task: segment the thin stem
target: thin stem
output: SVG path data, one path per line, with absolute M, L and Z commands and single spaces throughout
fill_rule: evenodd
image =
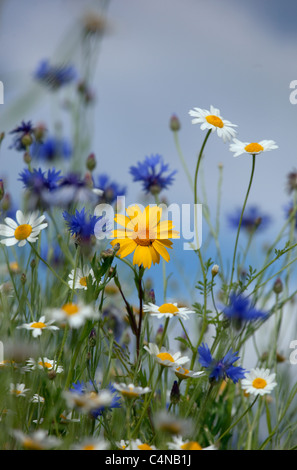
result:
M 243 206 L 238 227 L 237 232 L 234 249 L 232 264 L 231 277 L 229 287 L 229 293 L 232 288 L 233 279 L 235 267 L 235 263 L 239 238 L 242 221 L 248 198 L 252 184 L 254 175 L 256 158 L 255 153 L 252 157 L 252 168 L 248 187 Z

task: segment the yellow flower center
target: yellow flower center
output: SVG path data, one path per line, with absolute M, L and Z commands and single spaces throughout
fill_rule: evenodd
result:
M 183 376 L 189 374 L 189 370 L 179 367 L 178 367 L 175 372 L 176 372 L 176 375 L 181 376 Z
M 129 397 L 131 398 L 138 397 L 139 395 L 138 393 L 134 391 L 134 387 L 130 386 L 129 385 L 129 390 L 122 390 L 121 393 L 125 396 L 129 398 Z
M 21 224 L 23 225 L 19 225 L 15 230 L 14 235 L 17 240 L 23 240 L 28 238 L 32 232 L 32 228 L 31 225 L 27 224 Z
M 179 310 L 175 305 L 168 303 L 164 303 L 166 304 L 161 305 L 158 310 L 161 313 L 170 313 L 174 315 L 176 315 L 179 311 Z
M 172 356 L 168 353 L 166 352 L 162 352 L 164 353 L 160 353 L 156 356 L 162 361 L 169 360 L 167 361 L 174 362 L 174 360 Z
M 244 150 L 249 153 L 255 154 L 256 153 L 262 152 L 264 149 L 264 147 L 257 143 L 251 143 L 246 146 L 245 146 Z
M 90 444 L 89 445 L 85 445 L 82 449 L 83 450 L 95 450 L 95 446 Z
M 39 365 L 46 368 L 50 369 L 52 368 L 52 364 L 48 362 L 40 362 L 42 361 L 38 362 L 38 366 Z
M 138 224 L 136 224 L 134 230 L 134 232 L 137 232 L 137 236 L 134 240 L 138 245 L 143 246 L 151 246 L 154 241 L 154 239 L 150 239 L 150 232 L 149 227 L 148 225 L 145 229 L 139 230 L 138 229 Z
M 15 261 L 10 263 L 9 264 L 10 270 L 13 272 L 17 272 L 19 270 L 19 266 L 17 262 Z
M 224 127 L 224 123 L 223 123 L 222 119 L 217 116 L 213 115 L 209 115 L 205 118 L 208 123 L 216 127 L 222 128 Z
M 191 441 L 186 443 L 182 445 L 181 444 L 181 449 L 186 450 L 202 450 L 202 448 L 198 443 L 194 441 Z
M 23 442 L 23 447 L 24 447 L 29 450 L 42 450 L 43 448 L 41 444 L 28 437 L 29 438 L 25 438 Z
M 23 392 L 20 390 L 19 390 L 16 389 L 11 392 L 14 393 L 15 395 L 19 395 Z
M 259 389 L 264 389 L 267 385 L 267 383 L 265 379 L 261 378 L 257 378 L 253 380 L 252 384 L 254 388 Z
M 138 444 L 138 449 L 141 450 L 152 450 L 152 448 L 147 444 L 140 444 L 139 446 Z
M 80 285 L 84 287 L 88 286 L 87 285 L 87 277 L 85 276 L 86 277 L 81 277 L 79 281 Z
M 35 322 L 31 324 L 31 328 L 39 328 L 41 329 L 46 327 L 46 324 L 42 322 Z
M 66 303 L 62 308 L 62 309 L 66 314 L 70 316 L 78 313 L 79 309 L 77 305 L 73 303 Z

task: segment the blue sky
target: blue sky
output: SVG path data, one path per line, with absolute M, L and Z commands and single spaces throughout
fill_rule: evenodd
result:
M 289 102 L 290 81 L 297 79 L 296 50 L 296 2 L 271 0 L 252 1 L 224 0 L 111 0 L 106 13 L 110 28 L 99 49 L 95 77 L 93 83 L 97 97 L 92 128 L 92 140 L 90 148 L 98 158 L 98 170 L 111 173 L 115 179 L 129 186 L 128 202 L 143 201 L 139 186 L 130 182 L 129 167 L 147 155 L 160 153 L 178 173 L 175 184 L 166 194 L 169 202 L 186 203 L 192 202 L 192 193 L 182 169 L 168 124 L 172 114 L 176 114 L 181 121 L 180 142 L 190 170 L 194 172 L 196 159 L 205 134 L 197 126 L 192 126 L 188 111 L 194 107 L 208 108 L 212 104 L 220 109 L 223 117 L 238 125 L 238 138 L 244 141 L 273 139 L 280 149 L 258 156 L 255 177 L 249 201 L 271 214 L 275 221 L 270 234 L 277 232 L 283 220 L 283 207 L 290 200 L 285 191 L 287 173 L 297 166 L 296 143 L 297 107 Z M 53 62 L 67 59 L 81 66 L 79 24 L 83 15 L 90 11 L 100 12 L 102 2 L 71 0 L 8 0 L 0 1 L 0 77 L 5 87 L 5 103 L 0 110 L 0 128 L 7 132 L 24 119 L 45 122 L 52 130 L 56 117 L 51 97 L 32 82 L 32 74 L 40 60 L 47 57 Z M 225 225 L 226 214 L 242 204 L 251 168 L 251 160 L 244 156 L 234 159 L 227 146 L 214 134 L 206 147 L 204 171 L 209 206 L 214 212 L 217 196 L 218 163 L 223 163 L 222 214 L 222 245 L 228 253 L 234 241 L 234 232 L 230 232 Z M 19 195 L 21 191 L 20 183 L 16 181 L 23 164 L 20 155 L 9 149 L 9 136 L 0 150 L 0 169 L 14 195 Z M 62 119 L 66 137 L 71 137 L 66 114 L 59 109 L 59 119 Z

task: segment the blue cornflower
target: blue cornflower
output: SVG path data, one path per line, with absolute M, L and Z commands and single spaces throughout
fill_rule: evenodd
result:
M 90 239 L 95 233 L 95 227 L 97 223 L 102 219 L 102 217 L 98 217 L 94 215 L 87 214 L 84 207 L 80 212 L 76 208 L 75 214 L 70 214 L 66 211 L 63 212 L 63 216 L 66 222 L 68 229 L 72 235 L 74 235 L 78 238 L 86 241 Z
M 159 193 L 161 190 L 166 189 L 172 184 L 176 170 L 166 175 L 165 174 L 169 169 L 169 165 L 164 163 L 162 156 L 155 154 L 157 155 L 146 156 L 144 162 L 138 162 L 136 166 L 130 166 L 130 172 L 133 177 L 133 181 L 138 181 L 142 182 L 143 188 L 146 193 L 152 192 L 154 194 Z
M 38 170 L 34 169 L 31 171 L 27 169 L 23 170 L 23 172 L 18 176 L 20 176 L 19 180 L 23 182 L 25 188 L 30 191 L 38 193 L 46 189 L 50 191 L 58 188 L 58 184 L 62 177 L 60 175 L 61 171 L 56 171 L 55 168 L 48 170 L 46 176 L 46 172 L 39 168 Z
M 69 159 L 72 153 L 72 149 L 70 143 L 65 139 L 61 139 L 54 137 L 49 136 L 44 142 L 34 142 L 30 149 L 30 154 L 34 160 L 34 158 L 44 161 L 49 162 L 60 159 Z
M 50 89 L 55 90 L 76 80 L 77 76 L 77 72 L 75 68 L 71 65 L 65 65 L 63 64 L 58 66 L 50 65 L 49 60 L 43 60 L 39 65 L 34 75 L 36 79 L 50 88 Z
M 9 133 L 11 134 L 15 134 L 14 140 L 12 146 L 11 144 L 10 148 L 14 148 L 18 151 L 26 151 L 29 146 L 33 143 L 34 139 L 34 133 L 35 129 L 33 126 L 31 121 L 26 122 L 22 121 L 20 126 L 18 126 Z
M 209 373 L 209 379 L 211 382 L 215 380 L 216 381 L 223 379 L 229 378 L 235 383 L 237 383 L 239 379 L 244 379 L 246 370 L 241 367 L 232 365 L 240 358 L 237 356 L 237 352 L 234 353 L 232 349 L 221 359 L 219 360 L 213 358 L 208 345 L 203 343 L 198 349 L 199 356 L 199 361 L 202 367 L 206 368 Z
M 242 295 L 233 293 L 230 296 L 230 302 L 228 306 L 224 309 L 224 314 L 228 319 L 232 321 L 234 325 L 239 329 L 243 323 L 248 322 L 255 321 L 259 319 L 263 320 L 267 318 L 268 314 L 259 310 L 252 306 L 248 298 L 246 298 Z
M 121 405 L 121 398 L 118 394 L 116 390 L 111 383 L 103 390 L 100 383 L 94 383 L 90 380 L 88 383 L 78 381 L 77 383 L 73 383 L 69 391 L 76 394 L 81 395 L 93 394 L 93 397 L 97 395 L 97 393 L 100 398 L 100 394 L 108 394 L 108 405 L 102 405 L 97 408 L 96 406 L 91 406 L 89 410 L 90 415 L 95 419 L 99 416 L 107 409 L 119 408 Z M 93 404 L 96 405 L 96 399 Z
M 248 232 L 252 232 L 257 229 L 257 231 L 261 229 L 261 230 L 266 229 L 271 221 L 271 217 L 262 213 L 257 206 L 253 205 L 246 209 L 244 213 L 241 225 L 241 228 Z M 237 229 L 240 221 L 241 213 L 241 209 L 237 209 L 234 214 L 227 216 L 231 227 Z
M 115 182 L 110 180 L 110 177 L 106 174 L 102 174 L 97 177 L 96 182 L 94 186 L 102 191 L 102 193 L 99 197 L 99 202 L 101 203 L 112 204 L 116 201 L 117 197 L 124 196 L 126 193 L 126 186 L 121 186 Z

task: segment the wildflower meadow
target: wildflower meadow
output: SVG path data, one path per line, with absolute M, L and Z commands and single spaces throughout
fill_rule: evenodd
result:
M 226 101 L 223 108 L 213 100 L 207 103 L 200 93 L 184 113 L 169 113 L 163 131 L 172 148 L 173 158 L 155 150 L 157 145 L 151 132 L 152 151 L 145 150 L 134 160 L 129 155 L 129 140 L 118 158 L 125 161 L 126 172 L 114 176 L 117 161 L 113 156 L 101 155 L 89 135 L 97 93 L 94 72 L 99 48 L 104 49 L 104 35 L 110 34 L 106 2 L 96 2 L 102 7 L 80 18 L 79 37 L 82 61 L 60 62 L 42 57 L 31 72 L 31 82 L 51 106 L 51 114 L 38 119 L 17 100 L 12 125 L 5 125 L 6 103 L 1 104 L 0 193 L 0 450 L 101 450 L 120 458 L 128 451 L 162 451 L 169 456 L 175 453 L 186 459 L 194 450 L 294 450 L 297 444 L 297 361 L 296 286 L 294 274 L 296 270 L 297 170 L 285 167 L 287 179 L 278 181 L 290 199 L 276 232 L 270 229 L 274 214 L 262 210 L 253 197 L 254 185 L 264 176 L 257 174 L 259 160 L 269 163 L 271 154 L 283 158 L 281 144 L 274 135 L 255 127 L 255 140 L 249 140 L 239 117 L 245 113 L 239 106 L 236 123 Z M 234 178 L 241 186 L 241 194 L 226 209 L 221 202 L 225 172 L 224 164 L 213 166 L 212 143 L 234 166 Z M 183 130 L 187 126 L 197 151 L 190 159 L 184 154 Z M 68 122 L 66 128 L 52 125 L 56 113 Z M 181 202 L 174 195 L 184 184 L 188 200 Z M 229 251 L 222 246 L 223 230 L 228 231 Z M 212 171 L 211 186 L 205 176 L 209 167 Z M 137 200 L 131 200 L 131 190 L 140 195 Z M 215 204 L 207 203 L 210 190 Z M 15 167 L 6 179 L 6 168 Z M 228 228 L 222 230 L 223 217 Z

